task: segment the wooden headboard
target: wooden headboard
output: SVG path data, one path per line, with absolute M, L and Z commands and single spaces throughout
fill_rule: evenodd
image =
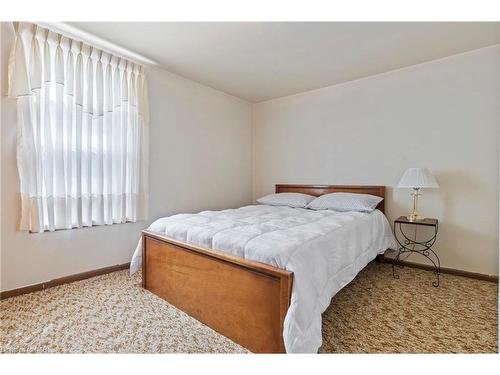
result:
M 325 194 L 337 192 L 343 192 L 375 195 L 384 198 L 377 206 L 376 208 L 385 213 L 384 209 L 385 197 L 385 186 L 376 186 L 354 185 L 303 185 L 277 184 L 275 187 L 275 193 L 283 193 L 287 192 L 300 193 L 318 196 Z

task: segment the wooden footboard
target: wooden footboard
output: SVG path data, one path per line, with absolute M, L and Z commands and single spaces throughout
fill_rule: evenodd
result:
M 220 333 L 253 352 L 258 353 L 284 353 L 283 332 L 284 319 L 290 303 L 293 276 L 290 272 L 257 262 L 250 261 L 221 252 L 198 247 L 143 230 L 143 287 Z

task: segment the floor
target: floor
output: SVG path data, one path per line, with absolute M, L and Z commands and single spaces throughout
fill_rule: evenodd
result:
M 173 352 L 244 353 L 246 350 L 141 288 L 139 272 L 130 279 L 126 270 L 1 301 L 1 322 L 0 353 L 36 352 L 53 353 L 57 352 L 74 353 L 162 353 Z M 320 353 L 480 353 L 497 352 L 498 318 L 498 284 L 443 274 L 440 288 L 430 286 L 434 275 L 427 271 L 409 268 L 400 269 L 401 279 L 393 280 L 390 265 L 372 263 L 359 274 L 355 280 L 336 295 L 323 315 L 323 344 Z
M 323 345 L 319 352 L 328 353 L 485 353 L 498 352 L 498 284 L 491 282 L 450 275 L 441 275 L 441 282 L 438 288 L 431 286 L 436 277 L 432 272 L 406 267 L 398 271 L 400 280 L 393 279 L 391 265 L 372 263 L 332 299 L 332 303 L 323 315 Z

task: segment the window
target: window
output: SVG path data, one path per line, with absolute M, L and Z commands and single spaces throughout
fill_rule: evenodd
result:
M 86 226 L 131 222 L 145 218 L 147 207 L 146 187 L 147 179 L 147 90 L 144 69 L 136 64 L 30 23 L 16 23 L 16 37 L 9 61 L 9 96 L 17 99 L 18 113 L 18 143 L 17 148 L 22 202 L 21 229 L 36 232 L 75 228 Z

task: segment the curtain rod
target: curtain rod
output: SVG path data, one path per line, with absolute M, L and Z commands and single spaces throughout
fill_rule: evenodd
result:
M 91 45 L 110 53 L 137 63 L 142 64 L 159 67 L 160 64 L 142 55 L 97 36 L 91 33 L 82 30 L 65 22 L 32 22 L 42 27 L 53 31 L 71 38 Z

